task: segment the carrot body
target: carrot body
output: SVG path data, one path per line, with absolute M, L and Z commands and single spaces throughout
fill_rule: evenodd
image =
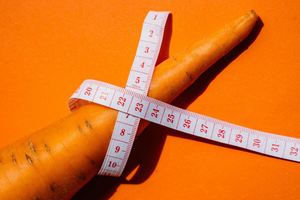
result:
M 80 108 L 66 117 L 55 123 L 43 129 L 25 137 L 0 149 L 0 199 L 22 199 L 26 200 L 30 199 L 34 200 L 39 199 L 69 199 L 99 171 L 105 156 L 111 137 L 118 111 L 117 111 L 98 105 L 90 104 Z M 169 103 L 174 100 L 177 96 L 189 86 L 208 68 L 248 36 L 259 17 L 253 10 L 233 22 L 214 34 L 200 41 L 193 46 L 166 60 L 156 67 L 150 87 L 148 96 Z M 139 134 L 149 123 L 142 120 L 138 132 Z

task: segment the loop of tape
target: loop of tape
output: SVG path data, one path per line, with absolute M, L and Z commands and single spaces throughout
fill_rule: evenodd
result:
M 110 176 L 120 176 L 125 166 L 131 150 L 140 119 L 144 119 L 185 133 L 224 143 L 268 155 L 293 161 L 300 162 L 300 140 L 295 138 L 287 137 L 269 133 L 254 130 L 222 121 L 202 115 L 181 109 L 166 103 L 147 97 L 147 95 L 154 68 L 160 49 L 165 25 L 169 12 L 156 12 L 150 11 L 146 17 L 143 26 L 141 35 L 136 54 L 125 89 L 95 80 L 85 80 L 69 100 L 69 106 L 71 111 L 91 102 L 106 106 L 119 111 L 117 119 L 110 143 L 102 166 L 98 174 Z

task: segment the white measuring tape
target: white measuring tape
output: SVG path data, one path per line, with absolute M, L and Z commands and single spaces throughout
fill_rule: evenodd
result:
M 118 116 L 108 150 L 105 159 L 99 172 L 100 175 L 120 176 L 125 166 L 129 156 L 139 122 L 141 118 L 173 129 L 204 138 L 232 145 L 276 157 L 294 161 L 300 162 L 300 139 L 292 138 L 254 130 L 188 111 L 176 107 L 171 105 L 146 96 L 150 83 L 154 67 L 161 44 L 164 26 L 169 12 L 154 12 L 150 11 L 145 20 L 140 41 L 134 62 L 129 77 L 127 84 L 126 89 L 121 88 L 113 85 L 93 80 L 85 80 L 69 100 L 69 105 L 71 112 L 86 104 L 92 102 L 121 111 Z
M 115 109 L 128 114 L 174 129 L 179 131 L 219 142 L 228 144 L 276 157 L 294 161 L 300 162 L 300 154 L 298 150 L 300 147 L 300 139 L 273 134 L 254 130 L 226 122 L 196 113 L 185 110 L 146 96 L 103 82 L 92 80 L 85 80 L 80 87 L 80 91 L 77 93 L 70 99 L 69 104 L 71 110 L 75 110 L 83 105 L 87 104 L 87 101 L 82 101 L 93 99 L 92 102 Z M 98 88 L 91 95 L 92 98 L 87 98 L 84 92 L 89 87 L 93 87 Z M 132 117 L 128 117 L 125 121 L 129 131 L 134 124 L 134 121 Z M 129 140 L 129 136 L 125 134 L 123 136 L 121 129 L 118 134 L 125 138 L 125 142 Z M 105 99 L 100 98 L 104 91 L 107 94 Z M 114 157 L 119 157 L 118 153 L 115 153 Z M 124 105 L 120 103 L 124 101 Z
M 143 95 L 147 95 L 154 69 L 161 46 L 165 25 L 169 12 L 156 12 L 150 11 L 144 21 L 142 31 L 134 61 L 130 72 L 126 86 L 126 89 L 136 92 Z M 111 140 L 103 163 L 98 173 L 99 175 L 120 176 L 124 169 L 131 151 L 140 120 L 140 118 L 135 117 L 131 117 L 133 125 L 128 131 L 127 120 L 129 116 L 127 114 L 119 112 L 117 118 Z M 126 102 L 126 98 L 121 97 L 119 103 L 123 106 Z M 126 132 L 129 136 L 128 140 L 121 136 Z
M 144 21 L 142 31 L 134 60 L 125 89 L 144 95 L 147 95 L 151 80 L 162 42 L 165 26 L 169 12 L 156 12 L 150 11 Z M 116 176 L 120 176 L 124 169 L 128 159 L 138 127 L 141 118 L 130 116 L 127 114 L 119 112 L 115 125 L 111 140 L 103 163 L 98 173 L 99 175 Z M 98 89 L 98 85 L 92 85 L 84 88 L 84 95 L 88 101 L 93 101 L 92 94 Z M 101 91 L 100 99 L 101 98 L 105 100 L 111 91 Z M 120 97 L 118 104 L 125 105 L 127 100 L 125 97 Z M 128 126 L 128 120 L 129 118 L 132 125 Z

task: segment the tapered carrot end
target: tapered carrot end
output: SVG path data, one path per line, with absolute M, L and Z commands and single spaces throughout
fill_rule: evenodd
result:
M 253 28 L 259 18 L 259 17 L 255 11 L 253 10 L 251 10 L 251 11 L 247 13 L 231 23 L 230 25 L 235 34 L 239 37 L 240 41 L 244 40 L 249 34 Z

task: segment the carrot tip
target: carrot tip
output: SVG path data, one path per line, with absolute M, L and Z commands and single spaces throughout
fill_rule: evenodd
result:
M 258 14 L 256 13 L 254 9 L 252 9 L 249 13 L 249 14 L 255 16 L 253 17 L 258 18 Z

